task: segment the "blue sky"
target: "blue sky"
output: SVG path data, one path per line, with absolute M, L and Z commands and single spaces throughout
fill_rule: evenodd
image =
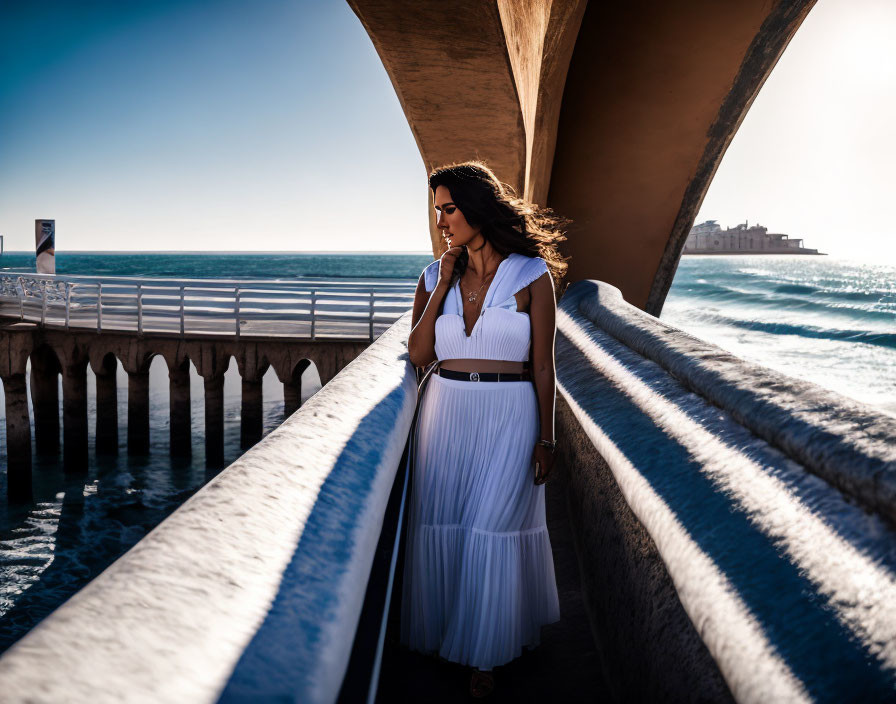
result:
M 896 42 L 896 0 L 818 0 L 762 88 L 729 147 L 706 196 L 697 221 L 716 218 L 724 227 L 748 220 L 805 240 L 805 245 L 841 257 L 896 265 L 896 222 L 890 209 L 896 193 Z
M 58 248 L 73 250 L 428 250 L 427 194 L 423 164 L 389 79 L 360 23 L 343 0 L 28 2 L 0 0 L 0 225 L 8 250 L 32 250 L 34 218 L 56 218 Z M 886 0 L 819 0 L 754 103 L 723 161 L 698 216 L 732 226 L 747 219 L 806 240 L 807 245 L 841 256 L 864 255 L 896 261 L 896 229 L 887 210 L 896 186 L 896 143 L 891 126 L 896 122 L 896 5 Z
M 59 249 L 330 250 L 424 250 L 428 246 L 425 169 L 394 91 L 366 33 L 345 2 L 263 0 L 256 2 L 23 3 L 3 6 L 0 88 L 0 226 L 8 249 L 32 249 L 34 218 L 55 218 Z

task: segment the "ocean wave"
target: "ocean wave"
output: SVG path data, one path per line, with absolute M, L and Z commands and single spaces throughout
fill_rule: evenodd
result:
M 896 298 L 877 295 L 859 295 L 855 293 L 836 295 L 815 291 L 816 295 L 802 297 L 795 287 L 775 287 L 767 291 L 757 291 L 715 283 L 690 285 L 669 291 L 669 302 L 689 301 L 692 307 L 698 307 L 706 301 L 713 301 L 739 307 L 744 306 L 785 311 L 799 311 L 827 315 L 850 316 L 857 326 L 867 322 L 896 322 Z
M 854 288 L 835 288 L 793 283 L 785 283 L 773 287 L 772 292 L 780 294 L 801 294 L 850 301 L 878 303 L 890 304 L 896 306 L 896 296 L 890 290 L 874 289 L 859 290 Z
M 772 288 L 773 293 L 802 294 L 812 295 L 819 292 L 820 288 L 805 284 L 780 284 Z
M 689 311 L 687 316 L 705 322 L 733 327 L 740 329 L 776 335 L 792 335 L 805 338 L 822 339 L 844 342 L 859 343 L 892 349 L 896 349 L 896 333 L 855 330 L 816 326 L 805 324 L 738 319 L 717 313 L 705 311 Z

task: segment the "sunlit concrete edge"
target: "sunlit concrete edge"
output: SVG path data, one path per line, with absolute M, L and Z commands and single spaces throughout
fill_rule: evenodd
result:
M 345 673 L 383 515 L 411 423 L 416 397 L 415 377 L 405 349 L 410 315 L 406 314 L 275 431 L 220 474 L 117 561 L 8 650 L 0 662 L 4 701 L 203 702 L 254 696 L 312 702 L 335 700 Z

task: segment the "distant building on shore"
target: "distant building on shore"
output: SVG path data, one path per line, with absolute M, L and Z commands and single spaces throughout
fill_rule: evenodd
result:
M 723 230 L 716 220 L 709 220 L 692 227 L 684 246 L 682 254 L 820 254 L 817 249 L 810 249 L 802 246 L 803 240 L 789 237 L 785 234 L 769 233 L 766 227 L 759 225 L 749 226 L 747 222 Z

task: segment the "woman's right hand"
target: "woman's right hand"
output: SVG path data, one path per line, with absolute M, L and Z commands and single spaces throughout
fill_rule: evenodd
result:
M 438 280 L 437 285 L 441 284 L 450 285 L 457 258 L 463 250 L 462 246 L 450 247 L 440 258 Z

